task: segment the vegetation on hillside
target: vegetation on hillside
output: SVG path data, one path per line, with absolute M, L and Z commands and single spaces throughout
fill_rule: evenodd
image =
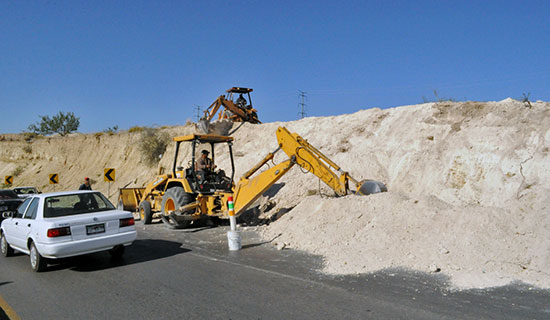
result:
M 61 111 L 58 114 L 51 117 L 47 116 L 40 116 L 40 121 L 34 124 L 29 125 L 28 130 L 33 133 L 41 135 L 50 135 L 56 133 L 61 134 L 59 135 L 64 136 L 77 130 L 80 124 L 79 117 L 76 117 L 73 112 L 69 112 L 65 113 Z
M 141 132 L 141 137 L 139 146 L 144 160 L 148 165 L 152 166 L 157 164 L 164 153 L 168 144 L 169 140 L 169 136 L 166 132 L 162 132 L 158 129 L 152 128 L 144 128 Z

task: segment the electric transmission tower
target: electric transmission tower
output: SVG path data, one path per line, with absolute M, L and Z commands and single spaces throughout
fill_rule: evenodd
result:
M 200 113 L 202 106 L 196 105 L 195 105 L 194 109 L 196 109 L 196 122 L 199 122 L 200 118 Z
M 306 114 L 305 108 L 306 110 L 306 105 L 305 101 L 307 97 L 307 95 L 306 97 L 307 92 L 304 92 L 300 90 L 297 90 L 301 93 L 299 95 L 301 99 L 301 101 L 299 104 L 301 110 L 298 114 L 300 115 L 300 118 L 304 118 Z

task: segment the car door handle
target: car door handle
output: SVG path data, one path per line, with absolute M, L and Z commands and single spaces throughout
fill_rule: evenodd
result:
M 26 226 L 31 227 L 31 224 L 30 223 Z
M 15 222 L 15 225 L 18 225 L 18 222 Z

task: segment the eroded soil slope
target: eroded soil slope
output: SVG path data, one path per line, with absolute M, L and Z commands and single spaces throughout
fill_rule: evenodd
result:
M 390 192 L 364 197 L 350 195 L 338 198 L 314 176 L 295 167 L 259 200 L 254 207 L 241 218 L 242 222 L 276 220 L 260 229 L 264 237 L 287 246 L 323 255 L 326 259 L 325 272 L 339 274 L 370 272 L 389 267 L 401 267 L 427 271 L 440 271 L 450 276 L 454 285 L 461 288 L 495 286 L 518 280 L 550 288 L 550 209 L 550 103 L 537 102 L 529 109 L 522 102 L 507 99 L 499 102 L 432 103 L 388 109 L 368 109 L 352 114 L 330 117 L 308 118 L 292 122 L 234 126 L 236 171 L 237 178 L 278 146 L 274 130 L 282 125 L 304 137 L 357 179 L 372 179 L 385 182 Z M 116 201 L 116 188 L 124 186 L 141 186 L 152 178 L 161 167 L 171 168 L 173 145 L 169 147 L 158 166 L 150 167 L 144 164 L 139 146 L 140 134 L 123 132 L 113 135 L 85 134 L 37 139 L 30 143 L 24 141 L 22 135 L 4 135 L 0 145 L 0 177 L 19 171 L 14 185 L 36 185 L 44 191 L 54 190 L 48 182 L 48 173 L 58 173 L 61 179 L 55 190 L 76 189 L 85 175 L 95 179 L 94 188 L 107 193 L 107 183 L 103 182 L 103 168 L 116 167 L 116 182 L 110 186 L 110 198 Z M 171 136 L 186 134 L 196 130 L 193 125 L 163 129 Z M 227 154 L 216 157 L 218 165 L 229 172 Z M 186 167 L 189 150 L 183 149 L 181 165 Z M 280 151 L 274 162 L 287 159 Z

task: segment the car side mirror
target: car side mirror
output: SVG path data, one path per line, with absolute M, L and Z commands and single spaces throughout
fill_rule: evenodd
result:
M 13 211 L 6 211 L 2 213 L 2 216 L 4 219 L 11 218 L 15 216 L 15 212 Z

